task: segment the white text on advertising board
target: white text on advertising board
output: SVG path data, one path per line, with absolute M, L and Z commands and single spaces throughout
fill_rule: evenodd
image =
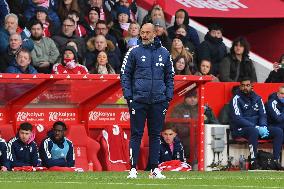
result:
M 44 121 L 44 115 L 45 115 L 44 113 L 32 112 L 18 112 L 17 115 L 17 121 Z
M 93 111 L 89 113 L 89 120 L 92 121 L 114 121 L 115 119 L 115 113 L 113 112 L 105 112 L 97 111 Z
M 49 121 L 75 121 L 76 117 L 76 113 L 72 112 L 49 112 Z

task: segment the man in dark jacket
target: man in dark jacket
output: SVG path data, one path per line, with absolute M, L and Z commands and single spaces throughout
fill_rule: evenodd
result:
M 219 72 L 219 64 L 223 58 L 227 53 L 227 50 L 225 45 L 223 42 L 222 34 L 223 30 L 220 26 L 216 24 L 213 24 L 208 27 L 209 31 L 208 32 L 205 36 L 204 40 L 200 45 L 198 49 L 198 60 L 199 62 L 204 59 L 211 60 L 212 66 L 212 67 L 211 71 L 214 76 L 218 76 Z
M 32 133 L 32 126 L 30 123 L 26 122 L 21 124 L 20 125 L 19 130 L 17 136 L 13 138 L 9 141 L 8 146 L 9 151 L 8 153 L 8 157 L 10 161 L 11 168 L 15 167 L 30 166 L 38 166 L 42 163 L 39 157 L 38 150 L 37 146 L 34 140 L 34 136 Z
M 230 128 L 232 132 L 232 137 L 242 137 L 248 140 L 250 154 L 251 156 L 250 169 L 258 169 L 258 165 L 256 161 L 257 153 L 258 138 L 269 138 L 273 140 L 273 154 L 275 163 L 279 165 L 279 161 L 281 148 L 283 140 L 283 133 L 281 129 L 277 127 L 272 127 L 268 126 L 266 112 L 261 97 L 252 91 L 252 84 L 250 78 L 244 78 L 240 83 L 240 90 L 236 92 L 236 93 L 230 103 L 230 117 L 231 119 Z
M 53 130 L 49 133 L 49 137 L 44 140 L 43 141 L 40 147 L 40 157 L 41 155 L 43 165 L 49 168 L 50 167 L 56 166 L 63 167 L 74 167 L 75 163 L 75 155 L 73 145 L 71 141 L 65 137 L 65 132 L 67 129 L 65 122 L 58 121 L 53 124 Z
M 273 93 L 269 96 L 268 101 L 266 105 L 267 114 L 268 116 L 268 121 L 271 126 L 273 126 L 281 128 L 283 131 L 284 129 L 284 85 L 283 85 L 279 87 L 278 92 Z
M 7 171 L 9 168 L 8 151 L 8 148 L 5 140 L 1 138 L 1 130 L 0 132 L 0 171 Z
M 9 6 L 6 0 L 0 0 L 0 27 L 3 23 L 6 15 L 9 14 L 10 11 Z
M 169 52 L 164 48 L 156 37 L 155 29 L 153 24 L 147 23 L 142 26 L 140 34 L 142 40 L 141 44 L 132 48 L 126 53 L 121 70 L 121 84 L 123 89 L 124 97 L 128 102 L 130 114 L 131 134 L 130 146 L 131 164 L 131 169 L 128 178 L 137 178 L 136 166 L 138 158 L 141 140 L 143 135 L 146 118 L 148 123 L 150 150 L 149 148 L 151 172 L 148 178 L 154 178 L 163 179 L 165 177 L 158 168 L 160 145 L 160 133 L 164 124 L 165 115 L 168 107 L 169 102 L 173 96 L 173 82 L 174 74 L 172 61 Z

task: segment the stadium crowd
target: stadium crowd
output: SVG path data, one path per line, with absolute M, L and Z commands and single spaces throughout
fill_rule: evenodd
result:
M 256 71 L 253 62 L 249 56 L 250 46 L 248 41 L 241 36 L 233 40 L 232 46 L 228 53 L 222 37 L 223 29 L 220 25 L 213 23 L 208 26 L 209 31 L 205 36 L 204 41 L 201 42 L 197 32 L 193 27 L 189 26 L 189 14 L 183 9 L 176 10 L 174 24 L 167 27 L 163 8 L 156 3 L 144 18 L 139 18 L 136 2 L 131 0 L 8 0 L 0 0 L 0 73 L 15 73 L 32 74 L 36 73 L 55 74 L 120 74 L 124 56 L 129 49 L 141 43 L 139 35 L 141 26 L 146 23 L 151 23 L 155 26 L 156 38 L 171 54 L 175 75 L 211 75 L 214 82 L 238 82 L 248 78 L 253 82 L 257 82 Z M 265 82 L 284 82 L 284 56 L 282 55 L 279 62 L 274 63 L 274 69 L 269 75 Z M 71 153 L 67 152 L 73 146 L 66 139 L 60 145 L 70 145 L 64 149 L 65 160 L 62 164 L 70 166 L 75 164 Z M 48 138 L 43 143 L 39 152 L 53 150 L 52 144 L 58 144 L 52 138 Z M 12 149 L 15 143 L 17 149 L 26 141 L 11 140 L 8 144 L 8 148 Z M 54 162 L 48 160 L 50 156 L 49 151 L 42 159 L 47 167 L 53 165 Z M 32 150 L 34 154 L 31 164 L 35 166 L 40 164 L 37 153 Z M 67 127 L 59 123 L 61 128 L 54 128 L 56 134 Z M 20 126 L 20 130 L 31 131 L 30 126 Z M 273 103 L 269 111 L 273 112 L 277 103 Z M 29 143 L 31 149 L 36 149 L 35 144 Z M 283 116 L 274 120 L 283 122 Z M 2 161 L 1 165 L 7 168 L 6 163 Z M 278 116 L 280 112 L 275 112 L 274 116 Z M 180 154 L 178 159 L 185 159 Z M 278 99 L 284 99 L 279 94 Z M 163 145 L 168 142 L 165 138 Z M 186 98 L 194 96 L 189 94 Z M 10 161 L 16 157 L 11 156 Z M 170 132 L 177 133 L 174 129 Z M 143 20 L 141 24 L 137 22 Z M 282 95 L 283 88 L 280 89 Z M 66 162 L 67 158 L 71 161 Z

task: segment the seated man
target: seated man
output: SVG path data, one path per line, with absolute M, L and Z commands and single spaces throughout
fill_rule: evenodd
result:
M 34 141 L 34 136 L 32 133 L 32 126 L 30 123 L 26 122 L 21 124 L 20 125 L 19 130 L 16 136 L 10 140 L 8 144 L 8 148 L 9 152 L 8 153 L 8 157 L 10 161 L 11 168 L 15 167 L 30 166 L 37 166 L 41 165 L 41 161 L 39 157 L 38 150 L 36 143 Z
M 0 171 L 7 171 L 9 167 L 9 163 L 7 154 L 8 150 L 7 145 L 4 139 L 1 138 L 1 130 L 0 133 Z
M 268 121 L 271 126 L 279 127 L 280 128 L 284 131 L 284 85 L 283 85 L 279 87 L 278 92 L 273 93 L 269 96 L 266 108 L 267 108 Z
M 280 128 L 268 126 L 266 112 L 261 97 L 252 91 L 252 84 L 250 78 L 243 78 L 240 83 L 240 88 L 233 97 L 230 103 L 230 127 L 233 138 L 238 137 L 242 137 L 248 140 L 250 155 L 251 156 L 250 169 L 258 169 L 259 167 L 256 161 L 257 153 L 258 138 L 273 139 L 273 152 L 274 160 L 276 167 L 281 168 L 281 166 L 279 163 L 280 153 L 283 140 L 283 133 Z
M 44 140 L 43 141 L 40 147 L 40 153 L 43 163 L 42 161 L 43 165 L 44 166 L 49 168 L 54 166 L 65 167 L 74 167 L 75 163 L 75 156 L 72 142 L 68 139 L 65 136 L 65 132 L 67 129 L 65 122 L 58 121 L 53 124 L 53 130 L 48 133 L 49 137 Z
M 186 162 L 186 159 L 185 159 L 183 146 L 181 142 L 177 136 L 177 128 L 172 124 L 166 123 L 162 131 L 161 137 L 160 152 L 160 156 L 159 163 L 161 163 L 167 161 L 175 160 L 179 160 L 183 162 Z

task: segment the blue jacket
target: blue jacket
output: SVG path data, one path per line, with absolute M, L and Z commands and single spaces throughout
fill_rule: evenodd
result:
M 0 0 L 0 24 L 1 26 L 4 22 L 4 20 L 6 15 L 9 14 L 10 11 L 9 6 L 6 0 Z
M 30 64 L 25 72 L 22 71 L 20 67 L 16 62 L 16 60 L 14 60 L 7 69 L 6 72 L 7 73 L 11 73 L 26 74 L 36 74 L 38 73 L 36 69 Z
M 38 150 L 36 143 L 33 141 L 28 144 L 25 144 L 16 136 L 9 141 L 8 146 L 9 151 L 8 156 L 8 158 L 10 161 L 11 168 L 15 167 L 28 166 L 39 166 L 41 163 L 41 161 L 39 157 Z
M 40 155 L 42 159 L 42 162 L 43 166 L 50 167 L 56 166 L 65 167 L 74 167 L 75 163 L 75 155 L 73 146 L 72 142 L 68 139 L 64 137 L 63 140 L 57 143 L 55 142 L 52 132 L 50 136 L 51 137 L 46 138 L 42 143 L 39 150 L 40 151 Z M 53 152 L 53 146 L 56 145 L 61 149 L 68 148 L 68 151 L 65 157 L 57 158 Z M 64 145 L 68 145 L 69 146 L 64 146 Z
M 121 83 L 125 99 L 129 100 L 132 99 L 137 102 L 149 104 L 158 103 L 171 100 L 173 96 L 174 84 L 174 74 L 173 65 L 170 54 L 161 44 L 159 40 L 156 37 L 153 44 L 147 45 L 143 45 L 141 42 L 139 45 L 132 48 L 127 52 L 124 58 L 123 63 L 121 70 Z
M 274 125 L 280 124 L 284 124 L 284 104 L 278 99 L 277 94 L 278 93 L 274 93 L 269 96 L 268 101 L 266 105 L 266 107 L 268 118 L 268 123 Z
M 2 28 L 0 28 L 0 53 L 4 53 L 8 51 L 7 50 L 9 45 L 9 39 L 10 35 L 8 31 L 6 29 Z M 20 33 L 23 42 L 22 47 L 28 49 L 30 51 L 32 51 L 34 47 L 34 45 L 33 41 L 29 38 L 30 34 L 30 32 L 26 28 Z
M 8 154 L 8 150 L 7 145 L 4 139 L 0 138 L 0 166 L 4 166 L 9 169 L 9 165 Z
M 182 144 L 180 140 L 177 136 L 174 139 L 174 148 L 172 153 L 169 146 L 165 141 L 161 135 L 160 153 L 160 157 L 159 162 L 160 163 L 167 161 L 174 160 L 179 160 L 183 162 L 187 162 L 186 161 L 184 154 L 184 149 Z
M 239 128 L 250 127 L 255 127 L 256 125 L 261 126 L 267 126 L 267 118 L 265 108 L 262 100 L 260 96 L 253 92 L 248 96 L 244 94 L 240 91 L 237 91 L 236 94 L 230 102 L 229 106 L 230 110 L 230 116 L 231 120 L 230 125 L 231 129 L 234 130 Z

